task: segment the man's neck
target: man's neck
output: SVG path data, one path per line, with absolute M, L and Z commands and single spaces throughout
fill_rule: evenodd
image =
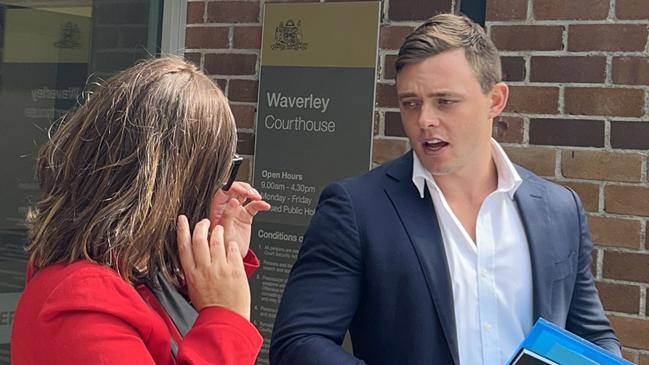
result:
M 496 190 L 498 185 L 498 173 L 494 161 L 489 153 L 488 161 L 480 162 L 470 166 L 466 166 L 461 170 L 449 175 L 442 175 L 434 176 L 435 182 L 442 192 L 447 200 L 451 201 L 463 201 L 470 202 L 479 206 L 489 194 Z
M 498 185 L 498 175 L 496 166 L 491 157 L 491 154 L 486 154 L 490 158 L 485 161 L 476 161 L 476 165 L 466 166 L 461 171 L 457 171 L 453 174 L 442 176 L 435 176 L 435 182 L 442 192 L 451 209 L 474 243 L 477 243 L 476 236 L 476 223 L 479 212 L 484 201 L 488 195 L 495 191 Z

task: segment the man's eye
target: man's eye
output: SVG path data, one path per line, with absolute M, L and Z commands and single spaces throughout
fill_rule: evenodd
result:
M 418 106 L 418 103 L 415 101 L 402 101 L 402 106 L 409 109 L 414 108 Z
M 456 103 L 457 102 L 456 100 L 444 99 L 439 99 L 438 102 L 441 105 L 451 105 Z

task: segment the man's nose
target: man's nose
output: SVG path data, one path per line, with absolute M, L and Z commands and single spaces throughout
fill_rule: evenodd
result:
M 428 104 L 429 103 L 424 103 L 421 107 L 421 111 L 419 115 L 418 121 L 420 129 L 426 129 L 439 126 L 439 117 L 437 112 L 434 107 Z

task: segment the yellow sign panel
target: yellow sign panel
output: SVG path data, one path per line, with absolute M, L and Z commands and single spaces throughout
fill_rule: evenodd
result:
M 261 66 L 347 67 L 374 68 L 376 63 L 380 6 L 379 2 L 357 2 L 355 3 L 341 3 L 321 4 L 314 3 L 298 4 L 267 4 L 265 8 Z
M 3 62 L 8 63 L 87 63 L 89 58 L 90 32 L 90 17 L 86 16 L 52 12 L 35 9 L 9 9 L 5 11 L 4 50 Z

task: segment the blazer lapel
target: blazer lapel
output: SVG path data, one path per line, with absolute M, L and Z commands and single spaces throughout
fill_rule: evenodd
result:
M 531 180 L 528 172 L 518 169 L 523 180 L 514 197 L 524 225 L 529 246 L 533 280 L 533 312 L 535 321 L 538 317 L 550 318 L 552 282 L 551 277 L 548 273 L 552 272 L 555 260 L 552 240 L 550 216 L 548 211 L 547 192 L 545 187 Z
M 385 183 L 385 190 L 393 204 L 409 237 L 423 271 L 425 279 L 455 364 L 459 364 L 452 286 L 444 246 L 434 207 L 429 193 L 426 188 L 423 200 L 412 181 L 412 151 L 396 161 L 386 174 L 391 178 Z

